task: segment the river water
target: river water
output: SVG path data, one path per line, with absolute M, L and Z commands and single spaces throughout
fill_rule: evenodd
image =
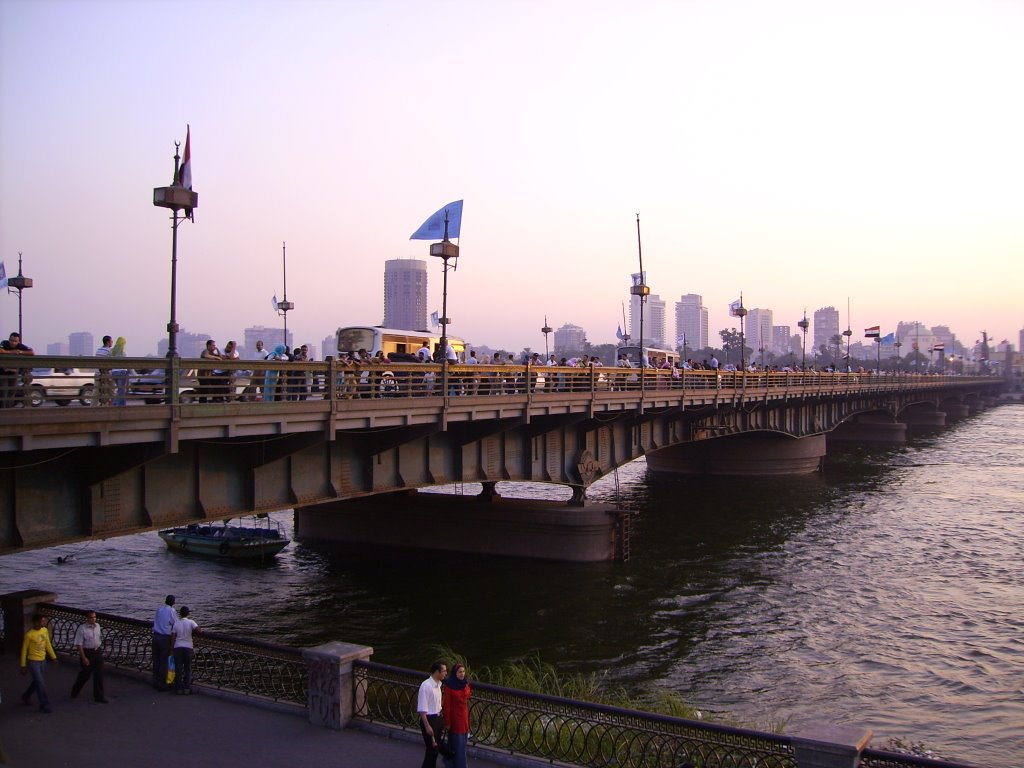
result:
M 675 691 L 713 716 L 759 728 L 821 720 L 872 727 L 881 747 L 889 736 L 924 743 L 945 757 L 1000 768 L 1024 766 L 1024 407 L 1007 404 L 895 448 L 856 448 L 830 454 L 820 476 L 776 479 L 691 478 L 667 481 L 649 476 L 642 459 L 618 470 L 619 496 L 612 478 L 604 478 L 589 491 L 591 501 L 618 501 L 636 512 L 629 563 L 560 564 L 417 552 L 354 552 L 293 543 L 271 566 L 237 566 L 167 553 L 154 533 L 0 557 L 0 591 L 42 587 L 59 593 L 62 603 L 145 619 L 171 591 L 204 627 L 298 646 L 340 639 L 375 647 L 375 660 L 424 670 L 441 644 L 454 648 L 479 667 L 534 654 L 569 671 L 606 671 L 610 681 L 637 690 L 659 687 Z M 501 483 L 502 494 L 568 499 L 567 489 Z

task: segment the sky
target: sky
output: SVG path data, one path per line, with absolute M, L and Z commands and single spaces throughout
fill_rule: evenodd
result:
M 283 298 L 282 243 L 287 243 L 288 324 L 297 342 L 319 342 L 339 326 L 382 322 L 384 261 L 398 257 L 428 260 L 430 311 L 441 308 L 442 263 L 410 236 L 438 207 L 464 199 L 459 266 L 448 278 L 449 333 L 498 349 L 543 348 L 542 326 L 581 325 L 592 343 L 613 343 L 638 263 L 637 213 L 648 284 L 671 315 L 682 293 L 699 293 L 709 309 L 712 344 L 719 329 L 737 325 L 727 306 L 742 293 L 746 307 L 773 309 L 775 324 L 795 326 L 803 312 L 834 305 L 858 340 L 869 325 L 891 332 L 901 320 L 948 326 L 967 344 L 983 331 L 1017 345 L 1024 318 L 1020 293 L 1024 271 L 1024 3 L 1013 0 L 813 0 L 450 1 L 0 0 L 0 258 L 14 275 L 20 251 L 34 286 L 23 295 L 24 340 L 39 352 L 77 330 L 127 337 L 129 355 L 154 354 L 170 312 L 171 229 L 168 211 L 152 206 L 152 188 L 172 183 L 174 146 L 190 127 L 196 221 L 179 226 L 176 315 L 182 330 L 210 335 L 222 344 L 250 325 L 280 326 L 271 297 Z M 0 322 L 17 329 L 18 299 L 0 295 Z

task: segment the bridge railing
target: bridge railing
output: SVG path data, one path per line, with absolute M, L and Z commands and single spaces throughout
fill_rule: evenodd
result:
M 192 677 L 194 683 L 234 692 L 251 698 L 307 706 L 308 677 L 307 666 L 300 650 L 289 647 L 255 641 L 205 631 L 195 638 Z M 152 668 L 152 623 L 98 612 L 97 619 L 102 629 L 102 642 L 105 662 L 122 669 L 149 674 Z M 57 652 L 74 653 L 73 641 L 77 627 L 84 622 L 89 611 L 50 603 L 43 611 L 48 618 L 53 647 Z
M 937 386 L 945 382 L 966 380 L 960 376 L 927 374 L 796 372 L 752 372 L 638 368 L 507 365 L 446 365 L 414 363 L 350 364 L 333 359 L 323 362 L 211 361 L 180 358 L 176 366 L 165 359 L 39 356 L 32 357 L 6 356 L 0 369 L 0 407 L 81 406 L 282 402 L 299 402 L 314 399 L 337 401 L 408 397 L 525 396 L 532 397 L 583 395 L 594 397 L 606 393 L 638 393 L 781 390 L 808 393 L 841 393 L 857 388 L 886 389 Z

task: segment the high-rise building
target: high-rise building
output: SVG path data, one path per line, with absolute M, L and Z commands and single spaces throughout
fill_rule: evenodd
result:
M 95 355 L 95 348 L 93 334 L 89 332 L 76 332 L 69 334 L 68 347 L 68 354 L 75 356 Z
M 770 350 L 778 355 L 786 355 L 799 350 L 799 340 L 794 347 L 793 342 L 794 338 L 800 339 L 792 335 L 790 326 L 772 326 Z
M 586 333 L 584 329 L 571 323 L 567 323 L 560 328 L 554 331 L 554 344 L 553 351 L 557 354 L 577 354 L 584 352 L 586 341 Z
M 773 317 L 773 312 L 769 309 L 754 308 L 749 311 L 744 323 L 745 329 L 745 343 L 747 347 L 753 350 L 753 354 L 760 360 L 760 355 L 762 350 L 766 353 L 771 350 Z
M 206 340 L 212 338 L 209 334 L 201 333 L 191 333 L 181 329 L 177 336 L 176 342 L 179 357 L 191 359 L 199 358 L 205 347 Z M 168 350 L 169 342 L 167 338 L 163 338 L 158 343 L 158 357 L 166 357 Z
M 650 293 L 644 306 L 643 328 L 644 344 L 648 346 L 665 347 L 666 332 L 666 302 L 657 295 Z M 632 343 L 639 343 L 640 337 L 640 297 L 631 294 L 630 301 L 630 334 Z M 641 277 L 640 273 L 634 273 L 633 278 L 633 285 L 637 284 Z
M 337 341 L 335 333 L 323 338 L 321 345 L 322 359 L 326 359 L 327 356 L 337 357 Z
M 685 294 L 675 306 L 676 318 L 676 342 L 675 347 L 684 345 L 692 351 L 700 350 L 708 346 L 708 309 L 702 305 L 702 296 L 695 294 Z
M 818 351 L 824 346 L 828 349 L 832 349 L 834 345 L 832 340 L 834 336 L 840 335 L 839 318 L 839 312 L 832 306 L 817 309 L 813 316 L 813 350 Z
M 65 356 L 69 355 L 69 344 L 66 342 L 57 342 L 48 344 L 46 350 L 46 355 L 59 356 Z
M 427 330 L 427 270 L 426 261 L 418 259 L 394 259 L 385 261 L 384 286 L 384 327 L 408 330 Z
M 242 357 L 246 359 L 256 359 L 256 341 L 262 340 L 266 349 L 273 350 L 276 345 L 284 343 L 283 328 L 269 328 L 261 325 L 249 327 L 243 330 L 243 342 Z M 292 334 L 290 331 L 288 345 L 290 349 L 294 349 Z

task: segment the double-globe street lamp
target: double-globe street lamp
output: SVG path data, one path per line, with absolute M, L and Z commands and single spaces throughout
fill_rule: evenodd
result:
M 802 359 L 801 368 L 805 370 L 806 368 L 806 338 L 810 322 L 806 316 L 806 310 L 804 310 L 803 317 L 797 324 L 800 328 L 803 336 L 802 341 Z

